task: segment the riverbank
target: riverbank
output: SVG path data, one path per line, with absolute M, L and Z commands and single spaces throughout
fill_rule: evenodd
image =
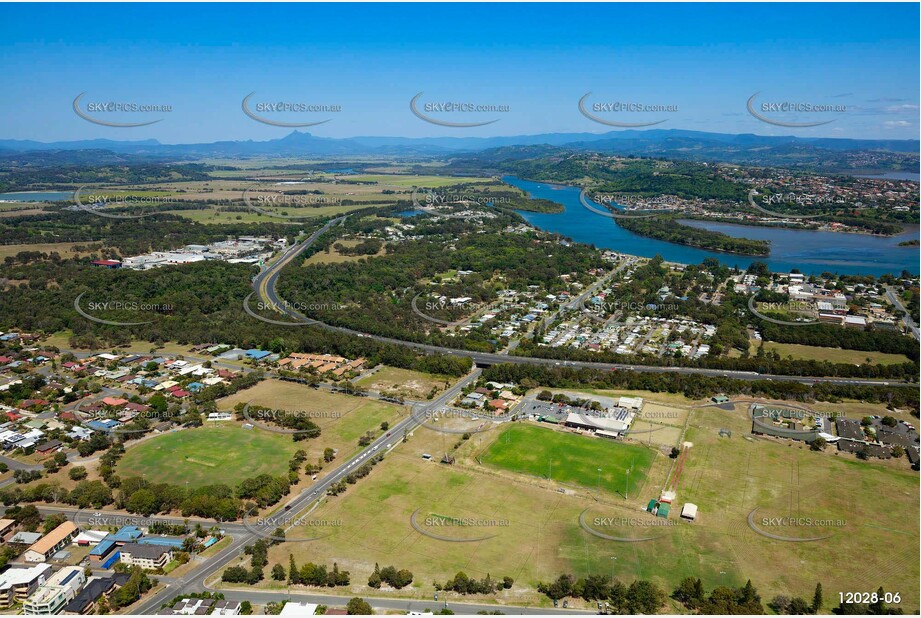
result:
M 902 270 L 918 273 L 919 256 L 917 248 L 897 246 L 899 242 L 918 238 L 918 225 L 911 226 L 902 234 L 891 237 L 862 234 L 846 234 L 810 230 L 740 226 L 734 224 L 685 221 L 685 225 L 707 227 L 726 234 L 768 241 L 772 244 L 769 257 L 752 257 L 721 253 L 644 237 L 623 228 L 617 220 L 592 213 L 581 204 L 579 197 L 581 190 L 577 187 L 528 181 L 506 175 L 503 180 L 535 197 L 556 201 L 565 207 L 562 214 L 533 213 L 517 211 L 528 223 L 543 230 L 557 233 L 576 241 L 627 254 L 648 257 L 661 255 L 666 261 L 685 264 L 698 264 L 709 258 L 714 258 L 727 265 L 745 268 L 755 261 L 765 262 L 774 272 L 788 272 L 795 268 L 806 274 L 820 274 L 824 272 L 859 275 L 899 274 Z

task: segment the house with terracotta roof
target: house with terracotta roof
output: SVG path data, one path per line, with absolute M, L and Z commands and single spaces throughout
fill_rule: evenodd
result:
M 32 545 L 24 552 L 23 557 L 26 562 L 36 563 L 45 562 L 57 552 L 67 546 L 79 530 L 75 523 L 69 520 L 64 522 Z

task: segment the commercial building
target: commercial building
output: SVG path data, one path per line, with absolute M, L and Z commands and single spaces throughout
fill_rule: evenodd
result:
M 43 563 L 24 568 L 12 567 L 0 574 L 0 608 L 8 608 L 14 604 L 21 603 L 49 578 L 52 572 L 51 566 Z
M 613 408 L 609 415 L 604 416 L 595 414 L 570 412 L 564 422 L 565 426 L 596 432 L 600 437 L 621 438 L 631 425 L 636 415 L 635 412 L 629 411 L 625 408 Z
M 154 570 L 161 569 L 172 560 L 172 548 L 161 545 L 149 545 L 133 543 L 128 543 L 121 547 L 120 552 L 122 562 L 128 565 L 135 565 L 147 570 Z
M 75 598 L 86 582 L 86 577 L 82 567 L 65 567 L 53 575 L 31 595 L 23 602 L 23 613 L 27 615 L 53 615 L 61 612 L 66 605 Z

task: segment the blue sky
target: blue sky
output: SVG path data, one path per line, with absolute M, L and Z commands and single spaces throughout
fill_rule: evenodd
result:
M 655 127 L 775 135 L 915 139 L 919 138 L 919 6 L 915 4 L 564 4 L 421 4 L 307 5 L 278 4 L 0 5 L 0 61 L 5 89 L 0 101 L 0 138 L 48 141 L 97 138 L 158 140 L 169 143 L 282 137 L 292 130 L 254 122 L 240 111 L 242 98 L 255 90 L 253 103 L 275 101 L 342 106 L 338 113 L 261 114 L 272 119 L 295 122 L 333 118 L 329 123 L 305 129 L 318 136 L 478 136 L 609 131 L 581 114 L 576 103 L 589 91 L 591 103 L 618 101 L 677 106 L 676 113 L 597 113 L 601 117 L 622 122 L 667 121 Z M 423 102 L 446 101 L 508 106 L 509 112 L 489 114 L 429 114 L 440 119 L 463 122 L 499 118 L 498 122 L 478 128 L 448 128 L 425 122 L 410 113 L 409 100 L 423 90 Z M 163 120 L 148 127 L 116 128 L 92 124 L 74 114 L 71 102 L 84 91 L 83 103 L 113 101 L 172 106 L 170 113 L 95 115 L 108 121 Z M 758 103 L 788 101 L 846 106 L 843 112 L 770 115 L 780 121 L 835 121 L 812 128 L 787 128 L 764 123 L 746 112 L 746 100 L 759 91 Z

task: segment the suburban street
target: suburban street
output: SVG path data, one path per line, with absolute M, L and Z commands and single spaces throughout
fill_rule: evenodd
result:
M 921 340 L 921 333 L 919 333 L 919 327 L 915 323 L 902 303 L 900 298 L 893 287 L 887 285 L 886 292 L 886 298 L 894 305 L 905 314 L 902 320 L 904 324 L 909 330 L 914 338 L 917 340 Z
M 165 587 L 133 608 L 133 612 L 142 614 L 155 613 L 161 605 L 179 594 L 206 590 L 205 582 L 238 557 L 245 546 L 254 542 L 259 535 L 268 536 L 278 527 L 291 529 L 282 523 L 293 519 L 313 503 L 325 496 L 327 489 L 340 481 L 375 454 L 385 454 L 401 445 L 404 433 L 410 433 L 425 420 L 425 415 L 414 409 L 412 413 L 394 425 L 360 452 L 341 462 L 337 468 L 283 504 L 276 511 L 277 521 L 273 521 L 271 516 L 262 516 L 263 524 L 245 522 L 228 526 L 217 522 L 233 536 L 233 543 L 220 553 L 204 562 L 181 579 L 166 583 Z M 423 410 L 441 408 L 453 400 L 464 387 L 477 379 L 481 371 L 475 370 L 428 404 L 415 404 Z M 266 592 L 267 600 L 279 600 L 287 597 L 280 593 Z
M 254 295 L 289 318 L 292 327 L 309 326 L 411 348 L 424 352 L 470 357 L 476 365 L 470 373 L 431 402 L 407 401 L 412 411 L 361 451 L 338 463 L 337 467 L 277 507 L 274 514 L 227 523 L 198 519 L 154 516 L 158 520 L 180 523 L 184 521 L 222 528 L 232 539 L 231 544 L 215 555 L 198 562 L 181 578 L 163 577 L 159 590 L 140 601 L 131 611 L 140 614 L 154 614 L 166 603 L 178 595 L 209 590 L 208 582 L 219 576 L 222 570 L 239 558 L 246 547 L 261 537 L 267 538 L 279 527 L 290 530 L 311 507 L 326 496 L 327 490 L 377 455 L 384 455 L 400 447 L 404 438 L 429 418 L 426 412 L 447 407 L 466 386 L 475 383 L 483 367 L 499 363 L 508 363 L 660 373 L 668 372 L 705 375 L 748 380 L 770 380 L 814 383 L 888 385 L 896 382 L 818 377 L 767 375 L 752 372 L 676 367 L 666 367 L 565 361 L 476 352 L 410 342 L 377 336 L 323 323 L 304 316 L 279 297 L 276 287 L 281 272 L 316 242 L 322 234 L 345 219 L 339 216 L 314 232 L 303 242 L 288 249 L 253 278 Z M 231 600 L 248 600 L 259 604 L 287 599 L 330 605 L 344 605 L 350 597 L 252 590 L 221 591 Z M 507 613 L 549 614 L 560 613 L 579 613 L 569 609 L 553 608 L 543 609 L 460 603 L 452 603 L 449 596 L 448 607 L 459 613 L 474 613 L 478 611 L 500 609 Z M 444 597 L 427 601 L 375 598 L 366 599 L 374 608 L 382 610 L 414 610 L 437 609 L 444 606 Z M 39 510 L 45 514 L 64 513 L 79 523 L 92 516 L 96 519 L 110 518 L 113 522 L 144 518 L 124 512 L 106 511 L 97 516 L 92 510 L 43 506 Z M 606 277 L 569 302 L 566 309 L 581 309 L 586 298 L 605 282 Z M 898 298 L 890 291 L 890 300 L 899 306 Z M 114 394 L 104 390 L 96 398 Z M 248 313 L 260 319 L 249 307 L 245 305 Z M 911 327 L 917 336 L 917 327 L 911 323 Z M 15 463 L 2 459 L 12 468 Z M 627 265 L 627 261 L 608 276 Z M 379 393 L 368 393 L 378 398 Z
M 433 599 L 425 601 L 388 598 L 362 597 L 375 609 L 397 611 L 436 611 L 446 606 L 457 614 L 475 614 L 480 611 L 493 611 L 498 610 L 510 615 L 521 614 L 535 615 L 582 614 L 593 614 L 598 612 L 558 608 L 542 608 L 453 602 L 464 597 L 455 593 L 447 593 L 447 603 L 445 603 L 445 592 L 440 592 L 438 602 Z M 221 590 L 226 599 L 234 601 L 250 600 L 256 605 L 279 600 L 280 594 L 276 592 Z M 283 594 L 283 598 L 296 602 L 320 604 L 330 606 L 344 606 L 351 597 L 342 596 L 303 594 Z
M 845 385 L 854 384 L 888 386 L 906 384 L 902 381 L 828 377 L 816 377 L 768 374 L 760 374 L 755 372 L 686 367 L 669 367 L 576 361 L 559 361 L 548 359 L 476 352 L 412 342 L 369 334 L 347 328 L 327 324 L 310 318 L 295 310 L 278 295 L 276 288 L 281 271 L 303 252 L 310 247 L 321 234 L 345 218 L 341 217 L 332 220 L 302 243 L 287 250 L 282 257 L 253 278 L 254 293 L 293 320 L 291 326 L 312 326 L 344 334 L 368 338 L 381 342 L 408 347 L 425 352 L 468 357 L 481 367 L 504 363 L 544 365 L 599 369 L 603 371 L 628 370 L 637 372 L 695 374 L 746 380 L 766 380 L 796 382 L 805 384 L 824 383 Z M 265 319 L 258 316 L 248 309 L 249 313 L 260 319 Z

